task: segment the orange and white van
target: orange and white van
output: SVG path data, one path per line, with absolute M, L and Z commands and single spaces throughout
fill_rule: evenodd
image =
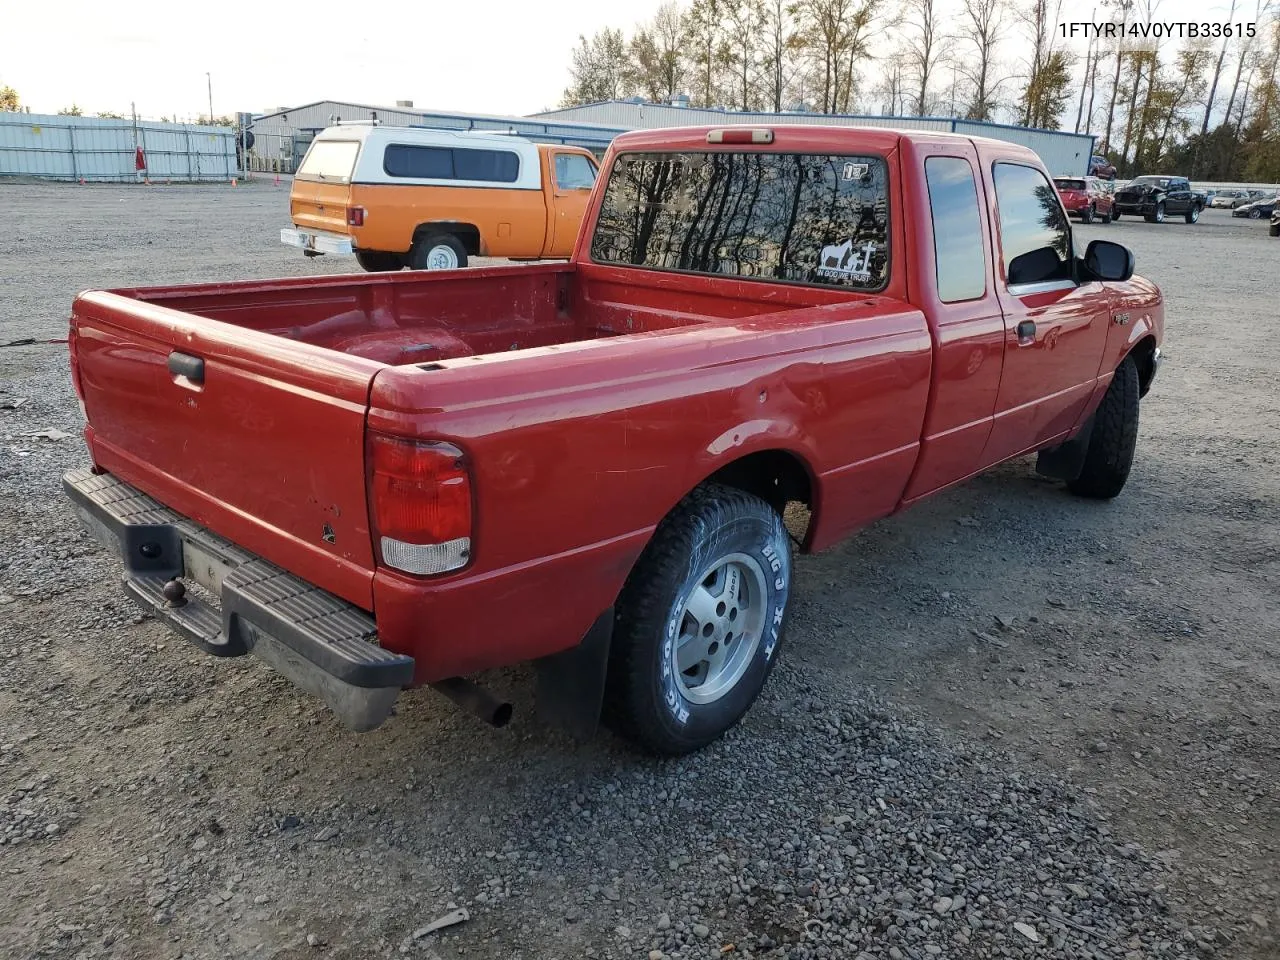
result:
M 577 147 L 541 144 L 503 134 L 386 126 L 369 123 L 333 126 L 316 135 L 295 176 L 290 199 L 292 227 L 281 230 L 281 242 L 300 248 L 308 255 L 353 254 L 365 270 L 448 269 L 466 266 L 469 256 L 484 256 L 523 259 L 570 257 L 598 168 L 592 153 Z

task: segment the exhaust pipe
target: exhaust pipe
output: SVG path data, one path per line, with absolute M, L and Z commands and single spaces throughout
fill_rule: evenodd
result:
M 432 688 L 449 698 L 458 706 L 478 717 L 485 722 L 497 728 L 505 726 L 511 718 L 513 710 L 510 703 L 499 700 L 485 689 L 466 679 L 459 677 L 453 677 L 430 684 Z

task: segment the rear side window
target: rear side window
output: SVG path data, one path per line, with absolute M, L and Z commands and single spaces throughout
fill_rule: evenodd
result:
M 519 174 L 519 156 L 511 151 L 424 146 L 405 144 L 388 144 L 385 149 L 383 162 L 384 170 L 389 176 L 404 178 L 504 183 L 516 182 Z
M 578 154 L 556 154 L 554 160 L 554 169 L 557 188 L 568 190 L 593 188 L 596 177 L 596 169 L 585 156 Z
M 739 276 L 872 291 L 883 289 L 889 279 L 889 227 L 886 165 L 880 157 L 730 152 L 620 154 L 610 171 L 591 247 L 592 260 L 665 270 Z
M 986 293 L 986 260 L 982 238 L 982 230 L 976 185 L 971 166 L 965 159 L 953 157 L 931 157 L 926 159 L 925 168 L 933 227 L 936 276 L 939 296 L 942 302 L 949 303 L 979 298 Z
M 314 140 L 296 174 L 299 178 L 343 182 L 349 182 L 360 146 L 359 141 Z
M 999 214 L 1002 255 L 1009 286 L 1071 279 L 1071 235 L 1070 228 L 1055 189 L 1038 169 L 1013 163 L 997 163 L 994 167 L 995 190 Z

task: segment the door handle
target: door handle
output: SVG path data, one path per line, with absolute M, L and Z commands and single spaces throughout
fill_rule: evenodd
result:
M 1018 323 L 1016 330 L 1019 345 L 1022 346 L 1034 344 L 1035 340 L 1036 326 L 1035 322 L 1030 320 L 1025 320 Z
M 204 379 L 204 359 L 178 351 L 174 351 L 169 354 L 167 364 L 169 372 L 175 376 L 183 377 L 195 384 L 202 384 Z

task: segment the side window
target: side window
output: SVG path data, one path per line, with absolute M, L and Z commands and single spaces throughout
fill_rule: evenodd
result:
M 556 154 L 554 160 L 554 170 L 557 187 L 564 190 L 591 189 L 595 183 L 596 171 L 587 158 L 579 154 Z
M 463 180 L 510 183 L 515 181 L 519 174 L 519 159 L 516 153 L 502 150 L 454 149 L 454 174 L 456 179 Z
M 1010 286 L 1070 279 L 1072 250 L 1070 226 L 1052 184 L 1035 168 L 1013 163 L 995 163 L 994 168 L 995 190 L 999 214 L 1002 255 L 1007 281 Z
M 935 266 L 939 296 L 942 302 L 949 303 L 980 298 L 986 291 L 986 262 L 982 239 L 982 230 L 976 185 L 972 169 L 967 160 L 953 157 L 928 157 L 924 163 L 933 225 Z
M 506 183 L 514 182 L 519 176 L 519 158 L 514 152 L 498 150 L 458 149 L 402 144 L 388 144 L 385 150 L 383 161 L 384 170 L 389 176 L 418 179 L 459 180 Z
M 389 144 L 385 149 L 383 161 L 384 169 L 387 174 L 394 177 L 429 179 L 454 179 L 453 151 L 447 148 L 443 148 L 398 144 Z

